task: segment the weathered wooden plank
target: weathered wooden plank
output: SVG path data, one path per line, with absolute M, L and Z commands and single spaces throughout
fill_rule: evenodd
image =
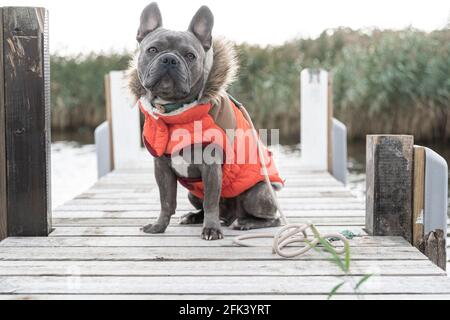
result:
M 160 210 L 160 205 L 156 203 L 152 204 L 101 204 L 79 205 L 74 206 L 70 205 L 64 205 L 57 208 L 58 211 L 130 211 L 156 211 Z M 337 210 L 362 210 L 365 208 L 364 204 L 358 203 L 322 203 L 304 204 L 300 203 L 296 204 L 284 203 L 280 203 L 281 208 L 284 210 L 331 210 L 329 211 Z M 177 210 L 185 211 L 186 210 L 192 210 L 192 207 L 186 203 L 183 207 L 182 204 L 178 205 Z
M 299 162 L 300 156 L 292 156 L 289 158 L 285 157 L 285 152 L 277 157 L 274 157 L 277 167 L 282 174 L 289 173 L 289 176 L 302 176 L 319 177 L 317 176 L 326 177 L 333 177 L 330 173 L 324 170 L 318 170 L 313 168 L 309 168 L 300 163 Z M 139 159 L 145 161 L 142 163 L 138 163 L 132 168 L 123 168 L 115 170 L 116 174 L 129 175 L 150 174 L 154 168 L 152 157 L 148 153 L 146 149 L 142 148 L 142 154 L 139 155 Z M 285 161 L 290 162 L 285 165 L 281 164 Z
M 149 237 L 160 237 L 160 234 L 148 234 L 141 231 L 139 227 L 127 227 L 57 227 L 50 235 L 51 237 L 66 236 L 126 236 Z M 200 236 L 202 228 L 199 224 L 195 226 L 184 227 L 176 226 L 169 226 L 163 235 L 172 236 Z M 366 235 L 366 234 L 361 227 L 343 226 L 322 226 L 317 228 L 322 234 L 331 233 L 336 233 L 345 230 L 351 231 L 356 235 Z M 245 231 L 235 230 L 225 227 L 221 229 L 225 236 L 235 236 L 250 233 L 261 233 L 261 230 L 256 229 Z M 263 232 L 275 233 L 279 228 L 265 228 Z M 312 232 L 307 233 L 312 235 Z
M 80 276 L 222 276 L 226 277 L 232 276 L 339 276 L 344 274 L 335 264 L 326 261 L 287 261 L 267 261 L 263 263 L 259 261 L 247 261 L 243 263 L 239 261 L 204 261 L 200 262 L 192 261 L 167 261 L 163 263 L 156 261 L 136 261 L 132 262 L 122 261 L 23 261 L 19 264 L 15 261 L 0 261 L 0 276 L 67 276 L 71 275 Z M 433 276 L 445 275 L 444 271 L 426 260 L 418 261 L 354 261 L 351 265 L 352 276 L 361 276 L 368 273 L 380 276 Z
M 98 193 L 92 192 L 86 192 L 75 197 L 74 200 L 89 199 L 103 200 L 114 199 L 120 200 L 121 199 L 125 200 L 138 199 L 148 198 L 151 193 L 150 190 L 147 192 L 132 192 L 128 190 L 120 191 L 116 192 L 113 188 L 112 192 Z M 348 191 L 322 192 L 312 192 L 308 191 L 293 193 L 288 190 L 284 190 L 278 194 L 278 199 L 284 199 L 295 198 L 299 202 L 301 202 L 303 198 L 319 198 L 354 199 L 354 195 L 353 195 Z
M 142 181 L 146 181 L 150 180 L 154 181 L 154 175 L 152 170 L 154 170 L 153 165 L 151 168 L 141 169 L 116 169 L 107 175 L 101 178 L 116 179 L 141 179 Z M 292 177 L 292 179 L 304 180 L 311 179 L 327 179 L 335 182 L 336 181 L 329 173 L 324 171 L 312 172 L 307 171 L 295 172 L 295 168 L 285 168 L 285 174 L 288 175 L 289 181 Z M 284 161 L 284 159 L 280 159 L 280 161 Z M 133 170 L 130 173 L 129 170 Z M 278 168 L 280 171 L 280 166 Z M 343 186 L 342 184 L 339 185 Z
M 322 174 L 327 171 L 309 167 L 304 165 L 299 165 L 299 160 L 298 156 L 294 156 L 292 160 L 288 160 L 286 157 L 278 158 L 283 160 L 281 161 L 274 160 L 278 163 L 277 164 L 279 170 L 283 170 L 295 174 L 299 173 L 302 174 L 304 173 L 309 174 Z M 115 173 L 126 174 L 137 174 L 141 173 L 150 172 L 154 166 L 150 156 L 148 156 L 148 152 L 143 149 L 144 157 L 142 158 L 150 159 L 141 165 L 137 164 L 136 163 L 136 167 L 130 168 L 122 168 L 114 171 Z M 292 164 L 286 165 L 281 164 L 286 161 L 294 162 Z
M 325 170 L 320 170 L 310 169 L 299 163 L 300 155 L 289 155 L 285 152 L 283 152 L 279 155 L 273 157 L 277 163 L 277 169 L 282 170 L 288 172 L 292 171 L 296 175 L 311 177 L 321 176 L 322 177 L 333 177 L 330 173 Z M 128 176 L 139 176 L 141 173 L 152 177 L 152 171 L 150 170 L 154 168 L 153 160 L 146 163 L 150 166 L 147 168 L 138 167 L 128 168 L 119 168 L 110 173 L 115 176 L 119 175 Z M 142 152 L 145 158 L 152 158 L 148 155 L 148 151 L 142 147 Z
M 152 237 L 102 237 L 84 236 L 82 237 L 50 237 L 46 238 L 40 237 L 27 238 L 19 237 L 11 237 L 0 243 L 0 247 L 134 247 L 192 247 L 196 248 L 201 247 L 228 247 L 235 246 L 232 241 L 234 237 L 226 235 L 224 241 L 204 241 L 199 236 L 191 237 L 170 236 Z M 358 247 L 408 247 L 410 246 L 402 237 L 357 237 L 349 241 L 351 248 Z M 268 248 L 272 245 L 271 239 L 254 239 L 247 242 L 253 246 Z M 335 246 L 343 246 L 339 242 L 335 242 Z
M 182 250 L 178 247 L 70 247 L 0 247 L 0 261 L 4 260 L 27 261 L 45 261 L 49 260 L 60 261 L 68 260 L 103 261 L 161 261 L 172 260 L 195 261 L 199 260 L 204 261 L 216 260 L 225 261 L 235 260 L 238 261 L 247 261 L 256 260 L 260 261 L 275 260 L 286 260 L 276 255 L 272 254 L 271 249 L 264 250 L 260 247 L 205 247 L 197 248 L 187 247 Z M 355 247 L 351 249 L 351 255 L 352 261 L 361 260 L 423 260 L 428 258 L 415 248 L 411 247 L 392 247 L 388 249 L 385 247 Z M 329 260 L 329 256 L 317 252 L 312 250 L 307 254 L 291 260 Z
M 91 211 L 78 211 L 72 210 L 70 211 L 53 211 L 53 217 L 56 218 L 126 218 L 153 218 L 159 216 L 159 210 L 145 211 L 103 211 L 99 210 Z M 364 211 L 360 210 L 284 210 L 284 212 L 287 217 L 298 218 L 310 218 L 314 222 L 316 218 L 325 217 L 364 217 Z M 177 214 L 173 217 L 175 220 L 193 209 L 191 208 L 186 208 L 177 208 Z
M 126 182 L 149 183 L 155 182 L 155 178 L 151 170 L 146 170 L 140 174 L 118 174 L 114 171 L 100 178 L 98 182 L 111 182 L 115 183 Z M 333 178 L 330 174 L 325 172 L 322 174 L 314 174 L 294 173 L 290 170 L 286 170 L 286 181 L 289 183 L 307 183 L 311 182 L 316 183 L 332 183 L 330 184 L 335 185 L 344 186 Z
M 97 227 L 102 226 L 106 227 L 111 226 L 142 226 L 156 220 L 157 218 L 156 214 L 151 217 L 148 214 L 146 218 L 67 218 L 53 218 L 53 226 L 56 227 L 85 226 L 92 226 Z M 358 226 L 360 227 L 364 226 L 364 216 L 359 216 L 357 217 L 314 217 L 314 224 L 317 226 Z M 290 223 L 306 223 L 311 221 L 313 217 L 303 217 L 299 218 L 295 217 L 296 218 L 289 218 Z M 180 220 L 176 217 L 170 221 L 172 226 L 177 226 Z
M 313 277 L 289 277 L 280 276 L 275 278 L 257 276 L 253 277 L 241 276 L 219 277 L 170 277 L 170 281 L 167 277 L 34 277 L 24 276 L 22 277 L 0 277 L 1 286 L 0 292 L 4 293 L 29 294 L 59 294 L 68 293 L 91 294 L 108 292 L 110 294 L 188 294 L 192 293 L 203 294 L 271 294 L 278 292 L 293 294 L 328 294 L 339 281 L 336 277 L 323 276 Z M 432 294 L 437 292 L 450 294 L 450 279 L 440 276 L 395 277 L 388 276 L 384 277 L 374 277 L 360 287 L 361 293 L 422 294 L 427 293 Z M 353 290 L 349 285 L 345 285 L 340 288 L 341 293 L 353 294 Z
M 4 98 L 4 79 L 3 56 L 3 8 L 0 7 L 0 241 L 7 237 L 7 192 L 6 169 L 7 162 L 6 153 L 6 143 L 5 111 Z
M 91 295 L 77 294 L 73 295 L 69 294 L 49 294 L 43 295 L 35 294 L 31 295 L 23 294 L 0 294 L 0 300 L 163 300 L 167 299 L 174 300 L 225 300 L 229 301 L 236 300 L 251 300 L 255 301 L 274 300 L 326 300 L 329 295 L 311 294 L 266 294 L 262 295 L 256 294 L 227 295 L 210 294 L 206 295 L 198 294 L 169 295 L 153 294 L 128 294 L 124 295 L 110 294 L 89 294 Z M 450 300 L 450 294 L 419 294 L 365 294 L 360 296 L 366 300 Z M 358 296 L 351 294 L 345 294 L 337 293 L 332 300 L 358 300 Z
M 103 199 L 118 198 L 131 198 L 148 197 L 157 193 L 153 188 L 142 188 L 120 189 L 109 188 L 103 189 L 94 187 L 84 193 L 74 198 L 76 199 L 81 198 Z M 340 198 L 353 198 L 356 196 L 351 191 L 342 189 L 328 190 L 325 189 L 321 190 L 311 190 L 305 189 L 296 191 L 289 188 L 288 188 L 277 194 L 280 199 L 296 197 L 299 198 L 308 197 L 312 198 L 317 197 Z M 180 193 L 179 197 L 184 198 L 186 193 Z
M 339 187 L 343 189 L 345 188 L 338 182 L 329 178 L 313 179 L 307 178 L 305 179 L 301 177 L 291 177 L 291 175 L 287 175 L 286 182 L 286 188 L 290 187 L 319 186 L 330 186 Z M 103 185 L 107 184 L 116 185 L 123 185 L 134 184 L 142 186 L 155 185 L 155 181 L 154 177 L 151 177 L 144 179 L 141 177 L 132 178 L 120 177 L 114 177 L 104 176 L 101 180 L 97 181 L 96 185 Z
M 4 25 L 4 70 L 5 80 L 4 87 L 6 118 L 6 151 L 8 164 L 6 170 L 7 181 L 8 227 L 8 235 L 47 235 L 51 228 L 51 211 L 49 171 L 50 153 L 50 104 L 48 36 L 48 12 L 43 8 L 19 7 L 5 7 L 3 11 Z
M 90 189 L 95 192 L 102 193 L 110 193 L 124 191 L 132 192 L 134 190 L 144 190 L 153 189 L 157 186 L 148 184 L 146 185 L 137 185 L 129 183 L 131 184 L 111 185 L 107 184 L 99 185 L 94 185 L 93 189 Z M 312 191 L 327 192 L 347 190 L 341 186 L 286 186 L 286 189 L 284 189 L 280 192 L 288 193 L 292 193 L 304 191 Z
M 424 252 L 423 238 L 424 236 L 424 207 L 425 185 L 425 148 L 418 146 L 414 146 L 414 168 L 413 191 L 413 215 L 412 219 L 413 229 L 413 233 L 412 237 L 413 241 L 413 245 L 418 248 L 422 252 Z
M 159 206 L 159 199 L 152 197 L 145 196 L 147 197 L 143 197 L 135 199 L 75 199 L 68 201 L 64 204 L 64 207 L 71 206 L 107 205 L 155 205 L 155 204 Z M 340 204 L 347 204 L 351 206 L 356 205 L 360 206 L 364 206 L 364 202 L 353 198 L 328 198 L 325 197 L 321 198 L 302 198 L 301 200 L 297 198 L 285 198 L 279 201 L 286 205 L 295 205 L 300 203 L 306 205 L 311 205 L 318 204 L 316 205 L 329 204 L 337 205 Z M 192 206 L 188 200 L 187 196 L 180 199 L 177 199 L 177 203 L 179 206 L 184 205 Z
M 113 132 L 112 120 L 111 101 L 111 91 L 110 78 L 109 74 L 105 74 L 104 78 L 105 94 L 106 121 L 108 122 L 109 135 L 110 155 L 109 157 L 110 161 L 110 168 L 114 170 L 114 153 Z
M 294 175 L 288 172 L 287 171 L 287 175 L 286 182 L 293 184 L 307 184 L 311 183 L 318 184 L 324 183 L 325 184 L 337 185 L 342 186 L 342 184 L 338 182 L 330 176 L 326 175 L 318 175 L 314 176 L 308 175 Z M 124 183 L 131 182 L 146 184 L 154 183 L 156 178 L 152 175 L 147 174 L 139 175 L 116 175 L 112 174 L 101 177 L 98 182 Z
M 404 237 L 409 241 L 412 241 L 412 184 L 413 152 L 413 136 L 401 135 L 384 136 L 380 135 L 368 135 L 367 140 L 366 165 L 366 226 L 369 233 L 376 235 L 400 235 Z
M 438 266 L 445 270 L 447 265 L 445 240 L 447 235 L 441 230 L 437 230 L 429 233 L 425 235 L 424 242 L 425 249 L 424 252 L 427 257 L 434 263 Z
M 333 174 L 333 145 L 333 76 L 331 70 L 328 75 L 327 94 L 327 120 L 326 118 L 327 124 L 327 167 L 329 174 Z

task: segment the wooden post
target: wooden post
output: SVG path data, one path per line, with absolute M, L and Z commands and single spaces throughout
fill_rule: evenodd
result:
M 412 221 L 413 229 L 413 239 L 412 244 L 424 253 L 425 251 L 423 238 L 424 236 L 424 208 L 425 186 L 425 148 L 420 146 L 414 146 L 414 169 L 413 192 L 413 217 Z
M 420 146 L 414 146 L 414 162 L 413 213 L 413 244 L 422 252 L 434 263 L 445 270 L 446 268 L 446 252 L 447 208 L 448 204 L 447 200 L 448 166 L 444 159 L 432 150 L 428 148 Z
M 5 127 L 5 119 L 4 96 L 4 79 L 3 56 L 3 8 L 0 7 L 0 241 L 7 237 L 7 207 L 6 172 L 6 162 Z
M 424 211 L 424 232 L 425 254 L 438 266 L 445 270 L 446 268 L 446 245 L 447 231 L 448 209 L 448 165 L 444 158 L 429 148 L 425 148 L 425 188 Z
M 48 12 L 43 8 L 21 7 L 3 7 L 3 21 L 1 25 L 3 36 L 3 58 L 4 72 L 2 102 L 3 107 L 1 111 L 4 116 L 4 122 L 0 127 L 0 138 L 4 143 L 4 147 L 0 142 L 0 149 L 3 148 L 7 151 L 0 154 L 0 162 L 6 173 L 0 179 L 6 180 L 6 207 L 7 229 L 5 233 L 9 236 L 47 236 L 51 229 L 50 172 L 50 91 L 48 37 Z M 5 210 L 1 215 L 3 223 L 5 218 Z M 5 187 L 1 182 L 0 189 Z M 1 235 L 5 235 L 4 229 Z
M 110 118 L 110 130 L 112 142 L 113 166 L 114 169 L 120 169 L 132 167 L 136 166 L 136 159 L 139 159 L 141 152 L 141 131 L 139 119 L 140 109 L 134 107 L 135 103 L 133 98 L 126 88 L 126 74 L 122 71 L 111 71 L 108 76 L 106 89 L 110 91 L 106 93 L 107 97 L 107 105 L 109 105 L 110 111 L 107 118 Z
M 314 169 L 332 172 L 332 106 L 330 93 L 331 88 L 331 84 L 329 80 L 329 73 L 323 70 L 304 69 L 301 73 L 301 147 L 302 156 L 300 160 L 307 166 Z
M 424 253 L 431 261 L 442 269 L 446 270 L 447 259 L 446 258 L 446 230 L 438 229 L 440 230 L 431 231 L 425 235 L 423 244 L 424 248 Z
M 333 147 L 333 111 L 334 107 L 333 102 L 333 93 L 332 78 L 332 74 L 330 71 L 328 74 L 327 105 L 328 105 L 327 110 L 327 157 L 328 155 L 327 162 L 327 168 L 329 173 L 333 174 L 334 170 L 333 165 L 334 152 Z
M 412 212 L 413 136 L 405 135 L 367 135 L 366 164 L 366 227 L 369 234 L 380 236 L 402 236 L 410 242 L 412 241 Z
M 106 111 L 106 115 L 107 119 L 106 120 L 108 124 L 109 136 L 109 146 L 110 146 L 109 150 L 110 168 L 112 171 L 114 168 L 114 146 L 113 142 L 112 121 L 111 100 L 111 93 L 110 76 L 111 75 L 107 74 L 104 76 L 105 90 Z

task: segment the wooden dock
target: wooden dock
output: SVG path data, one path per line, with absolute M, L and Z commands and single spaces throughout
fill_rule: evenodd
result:
M 161 235 L 144 234 L 139 228 L 158 216 L 159 200 L 150 157 L 143 155 L 147 160 L 140 168 L 116 170 L 100 179 L 92 188 L 53 211 L 53 231 L 49 237 L 11 237 L 0 242 L 0 299 L 98 298 L 167 299 L 300 299 L 325 299 L 333 287 L 339 282 L 342 272 L 329 260 L 327 255 L 312 251 L 300 258 L 286 260 L 272 254 L 269 240 L 253 242 L 257 247 L 235 247 L 231 239 L 242 232 L 224 228 L 225 240 L 209 242 L 200 239 L 201 226 L 182 226 L 177 224 L 177 217 L 191 209 L 184 189 L 178 188 L 178 211 L 166 233 Z M 279 194 L 280 202 L 291 222 L 314 222 L 322 232 L 350 230 L 357 235 L 351 242 L 351 272 L 356 281 L 367 273 L 377 274 L 360 288 L 365 299 L 450 299 L 450 280 L 443 271 L 401 237 L 369 237 L 364 231 L 365 200 L 356 198 L 350 191 L 326 172 L 309 170 L 300 166 L 298 156 L 281 154 L 278 160 L 280 172 L 286 180 L 286 187 Z M 351 288 L 344 286 L 335 299 L 357 299 Z
M 225 240 L 208 242 L 200 238 L 201 226 L 180 226 L 175 216 L 165 234 L 147 235 L 139 229 L 158 217 L 160 207 L 158 190 L 154 177 L 151 157 L 142 150 L 139 112 L 126 90 L 124 72 L 115 71 L 106 76 L 107 121 L 95 131 L 99 181 L 90 189 L 52 212 L 50 197 L 50 96 L 47 10 L 40 8 L 0 7 L 0 45 L 0 63 L 0 299 L 84 299 L 88 298 L 181 299 L 325 299 L 335 286 L 346 280 L 335 297 L 341 299 L 450 299 L 450 281 L 445 272 L 447 201 L 447 163 L 432 150 L 414 145 L 412 136 L 374 136 L 368 139 L 367 157 L 368 179 L 367 200 L 355 197 L 344 185 L 347 172 L 346 126 L 333 117 L 331 78 L 325 70 L 303 70 L 301 74 L 301 119 L 302 165 L 298 155 L 280 152 L 276 162 L 287 184 L 279 194 L 279 202 L 291 223 L 314 222 L 321 233 L 349 231 L 356 235 L 350 242 L 351 257 L 350 276 L 343 274 L 326 253 L 312 250 L 299 258 L 283 259 L 271 253 L 271 241 L 255 240 L 252 247 L 236 247 L 231 240 L 244 232 L 224 228 Z M 191 210 L 185 190 L 179 187 L 177 217 Z M 375 274 L 354 293 L 352 286 L 367 274 Z M 377 237 L 367 235 L 364 226 L 373 234 Z M 409 243 L 414 243 L 426 256 Z

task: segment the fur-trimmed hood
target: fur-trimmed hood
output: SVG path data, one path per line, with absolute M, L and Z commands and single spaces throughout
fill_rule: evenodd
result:
M 234 45 L 233 43 L 223 38 L 215 38 L 213 41 L 213 64 L 206 82 L 201 99 L 204 102 L 210 102 L 215 105 L 219 104 L 221 99 L 227 95 L 226 91 L 231 83 L 235 80 L 238 69 L 238 61 Z M 128 82 L 128 87 L 132 94 L 138 99 L 146 94 L 146 90 L 141 84 L 139 80 L 136 67 L 138 54 L 137 54 L 131 63 L 127 72 Z

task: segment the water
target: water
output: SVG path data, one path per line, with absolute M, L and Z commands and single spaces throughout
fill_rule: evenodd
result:
M 72 199 L 76 196 L 85 191 L 95 183 L 97 179 L 95 145 L 91 144 L 83 144 L 79 142 L 62 140 L 53 142 L 51 148 L 51 174 L 52 208 L 55 208 L 63 203 Z

